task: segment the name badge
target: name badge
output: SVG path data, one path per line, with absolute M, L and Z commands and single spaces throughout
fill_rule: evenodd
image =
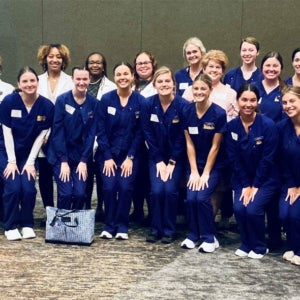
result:
M 155 114 L 151 114 L 150 121 L 155 122 L 159 122 L 158 116 Z
M 237 141 L 238 139 L 238 134 L 234 133 L 235 132 L 231 132 L 231 136 L 233 140 Z
M 184 90 L 188 88 L 189 84 L 186 82 L 182 83 L 179 84 L 179 89 L 182 90 Z
M 188 127 L 188 130 L 189 134 L 199 134 L 199 132 L 198 127 Z
M 66 104 L 65 107 L 65 111 L 72 115 L 74 113 L 75 109 L 75 108 L 68 104 Z
M 109 106 L 108 106 L 107 110 L 108 114 L 113 115 L 117 114 L 116 113 L 116 108 Z
M 22 111 L 20 110 L 13 110 L 15 109 L 11 110 L 11 117 L 20 118 L 22 117 Z

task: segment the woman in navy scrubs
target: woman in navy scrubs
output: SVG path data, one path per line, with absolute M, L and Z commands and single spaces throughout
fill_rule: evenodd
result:
M 261 63 L 261 69 L 264 77 L 263 80 L 255 84 L 259 91 L 260 96 L 259 103 L 259 108 L 262 114 L 272 119 L 276 123 L 280 122 L 285 116 L 282 105 L 282 94 L 281 90 L 285 87 L 285 83 L 281 79 L 280 75 L 283 68 L 283 61 L 281 55 L 277 52 L 271 51 L 264 56 Z M 278 202 L 279 200 L 277 196 L 277 200 L 269 203 L 267 209 L 268 235 L 269 237 L 268 246 L 271 251 L 282 246 L 281 233 L 281 228 L 279 219 Z
M 179 183 L 184 170 L 186 154 L 183 130 L 181 125 L 182 109 L 188 103 L 182 97 L 174 95 L 175 83 L 175 79 L 170 69 L 166 67 L 161 67 L 155 73 L 153 79 L 153 84 L 156 89 L 158 94 L 146 99 L 143 106 L 142 115 L 142 124 L 146 141 L 149 148 L 149 162 L 151 187 L 150 194 L 150 202 L 152 215 L 151 226 L 151 230 L 145 240 L 149 242 L 155 242 L 162 238 L 162 243 L 172 243 L 175 237 L 175 228 L 179 191 Z
M 202 42 L 198 37 L 192 37 L 185 41 L 183 48 L 183 56 L 188 64 L 188 66 L 184 68 L 180 69 L 175 72 L 176 88 L 176 94 L 182 96 L 187 87 L 192 85 L 194 78 L 202 72 L 202 67 L 201 62 L 202 56 L 207 52 Z
M 211 198 L 219 182 L 226 162 L 224 150 L 219 152 L 221 146 L 223 134 L 226 130 L 226 112 L 221 107 L 209 100 L 209 98 L 212 88 L 212 80 L 210 76 L 203 74 L 196 77 L 192 85 L 194 101 L 185 108 L 183 118 L 184 131 L 186 140 L 189 165 L 189 179 L 187 185 L 187 198 L 186 202 L 189 233 L 186 239 L 182 242 L 181 247 L 189 249 L 194 248 L 196 243 L 202 238 L 203 242 L 199 248 L 199 252 L 213 252 L 220 246 L 215 236 L 214 213 Z
M 283 255 L 283 259 L 289 261 L 293 264 L 300 265 L 300 137 L 300 87 L 290 87 L 282 91 L 283 95 L 282 99 L 283 103 L 283 108 L 288 117 L 278 124 L 279 132 L 279 156 L 282 178 L 282 192 L 279 203 L 280 218 L 283 222 L 284 228 L 286 230 L 288 249 Z
M 6 236 L 8 240 L 17 240 L 22 238 L 33 238 L 36 236 L 33 230 L 34 222 L 33 213 L 36 197 L 36 191 L 35 184 L 36 172 L 35 163 L 37 155 L 52 124 L 54 107 L 51 101 L 38 94 L 37 95 L 38 81 L 38 77 L 35 71 L 29 67 L 25 67 L 19 72 L 18 79 L 18 87 L 20 91 L 8 95 L 4 99 L 1 105 L 0 115 L 1 119 L 2 127 L 0 135 L 0 171 L 4 186 L 3 200 L 4 206 L 4 218 L 3 223 Z M 22 228 L 21 235 L 18 229 L 18 225 Z
M 224 77 L 223 83 L 228 84 L 236 91 L 244 84 L 249 83 L 253 83 L 262 80 L 263 78 L 261 70 L 256 66 L 256 59 L 259 54 L 260 46 L 258 41 L 253 37 L 247 37 L 242 40 L 240 46 L 240 56 L 242 60 L 242 66 L 229 70 Z
M 294 69 L 294 75 L 290 77 L 288 77 L 284 82 L 290 86 L 300 86 L 300 48 L 297 48 L 293 51 L 292 56 L 292 65 Z
M 100 238 L 111 239 L 114 235 L 116 239 L 123 240 L 128 239 L 129 213 L 131 206 L 132 195 L 136 173 L 138 169 L 138 155 L 142 140 L 142 131 L 140 123 L 140 105 L 144 98 L 137 92 L 132 90 L 132 85 L 134 78 L 133 69 L 131 65 L 127 63 L 118 63 L 114 69 L 114 79 L 117 86 L 117 90 L 112 91 L 102 96 L 97 113 L 97 139 L 98 147 L 95 156 L 95 160 L 98 164 L 102 173 L 103 189 L 102 193 L 105 207 L 105 224 L 103 230 L 100 235 Z
M 89 72 L 83 68 L 75 67 L 72 72 L 72 76 L 74 84 L 74 88 L 58 97 L 56 101 L 54 118 L 48 154 L 49 161 L 53 165 L 54 175 L 57 184 L 58 194 L 58 208 L 67 209 L 82 209 L 84 204 L 87 173 L 87 162 L 92 156 L 93 145 L 95 137 L 95 123 L 94 119 L 96 107 L 99 101 L 87 92 L 87 88 L 89 83 Z
M 235 252 L 236 256 L 258 259 L 262 258 L 268 251 L 265 239 L 265 213 L 267 204 L 275 199 L 280 187 L 279 184 L 279 175 L 275 161 L 278 144 L 278 133 L 275 123 L 269 118 L 261 114 L 257 113 L 258 105 L 259 93 L 256 87 L 250 84 L 246 84 L 239 89 L 237 95 L 237 103 L 239 107 L 240 115 L 228 123 L 226 145 L 228 156 L 232 166 L 233 172 L 234 208 L 235 217 L 240 231 L 241 239 L 241 246 Z

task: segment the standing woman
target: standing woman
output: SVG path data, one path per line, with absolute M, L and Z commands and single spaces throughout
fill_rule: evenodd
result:
M 95 160 L 99 165 L 102 175 L 103 188 L 102 193 L 105 209 L 105 224 L 103 230 L 100 235 L 100 238 L 111 239 L 114 235 L 116 239 L 124 240 L 128 239 L 129 210 L 130 210 L 135 177 L 138 168 L 139 152 L 142 140 L 142 132 L 140 122 L 140 105 L 145 99 L 138 93 L 132 90 L 132 85 L 134 77 L 132 65 L 123 62 L 116 65 L 114 69 L 114 79 L 118 89 L 103 95 L 99 104 L 99 108 L 97 112 L 97 139 L 98 147 L 95 156 Z
M 300 86 L 300 48 L 297 48 L 293 51 L 292 56 L 292 65 L 294 69 L 294 74 L 293 76 L 286 79 L 285 82 L 287 85 L 292 86 Z
M 223 51 L 219 50 L 209 50 L 203 57 L 201 63 L 203 67 L 203 72 L 211 77 L 212 81 L 212 91 L 210 95 L 210 100 L 215 103 L 222 107 L 226 112 L 228 121 L 234 118 L 238 115 L 238 109 L 236 105 L 236 93 L 227 83 L 226 85 L 222 83 L 222 79 L 228 64 L 228 57 Z M 182 97 L 191 102 L 193 101 L 192 85 L 186 89 Z
M 300 87 L 293 86 L 283 90 L 283 95 L 282 99 L 283 103 L 283 108 L 288 117 L 278 124 L 279 132 L 279 157 L 283 182 L 282 187 L 282 191 L 280 199 L 280 218 L 282 221 L 286 232 L 288 249 L 283 255 L 283 259 L 287 260 L 296 265 L 300 265 L 300 142 L 299 138 L 300 134 Z
M 186 156 L 184 136 L 181 124 L 182 111 L 187 102 L 179 96 L 174 96 L 175 82 L 174 77 L 170 69 L 166 67 L 161 67 L 154 73 L 153 82 L 158 94 L 146 99 L 142 112 L 142 124 L 146 141 L 149 147 L 150 182 L 151 182 L 150 201 L 152 215 L 151 226 L 151 230 L 146 239 L 149 242 L 155 242 L 162 238 L 162 243 L 172 243 L 175 237 L 175 228 L 179 191 L 179 183 L 184 171 L 185 161 Z
M 13 92 L 14 88 L 11 84 L 8 83 L 3 81 L 0 78 L 0 105 L 5 96 Z M 3 204 L 2 200 L 3 188 L 3 183 L 1 179 L 0 182 L 0 220 L 2 220 L 3 212 Z M 2 75 L 3 65 L 3 60 L 1 56 L 0 57 L 0 75 Z
M 143 96 L 147 98 L 157 93 L 156 89 L 154 87 L 152 82 L 153 76 L 157 68 L 157 63 L 154 57 L 150 52 L 146 51 L 142 51 L 137 54 L 134 60 L 134 90 L 138 91 Z
M 285 86 L 285 83 L 281 80 L 280 75 L 283 68 L 283 61 L 281 55 L 277 52 L 273 51 L 268 53 L 262 58 L 261 67 L 264 79 L 256 84 L 260 95 L 259 104 L 259 108 L 262 114 L 272 119 L 276 123 L 280 122 L 285 116 L 282 105 L 282 90 Z M 279 197 L 268 204 L 267 212 L 268 232 L 269 239 L 268 246 L 271 251 L 280 247 L 282 243 L 281 236 L 281 229 L 279 217 Z
M 140 160 L 138 172 L 136 177 L 134 190 L 133 195 L 133 204 L 134 210 L 130 216 L 130 220 L 136 221 L 142 223 L 144 222 L 144 200 L 146 199 L 148 207 L 148 215 L 146 221 L 147 224 L 151 217 L 150 205 L 149 204 L 150 182 L 149 176 L 148 155 L 148 150 L 144 140 L 140 152 Z M 134 90 L 135 90 L 145 97 L 149 97 L 157 94 L 157 90 L 154 87 L 152 82 L 153 76 L 157 68 L 157 63 L 154 57 L 150 52 L 146 51 L 142 51 L 137 54 L 134 60 Z
M 40 46 L 38 50 L 37 56 L 39 64 L 43 67 L 44 73 L 39 76 L 39 84 L 38 93 L 51 100 L 54 105 L 59 95 L 73 89 L 73 84 L 71 76 L 67 75 L 64 71 L 68 66 L 70 62 L 70 51 L 64 44 L 49 44 Z M 44 207 L 50 206 L 54 206 L 53 176 L 51 164 L 47 160 L 44 151 L 40 151 L 38 159 L 39 177 L 39 187 Z M 46 151 L 48 144 L 45 144 L 42 149 Z M 43 220 L 41 224 L 45 223 Z
M 0 172 L 4 185 L 3 201 L 4 205 L 4 218 L 3 223 L 6 236 L 8 240 L 17 240 L 22 238 L 33 238 L 36 236 L 33 230 L 34 222 L 33 213 L 36 197 L 35 179 L 36 175 L 35 160 L 45 137 L 52 124 L 54 106 L 50 101 L 37 93 L 38 83 L 38 77 L 35 71 L 31 67 L 26 67 L 20 70 L 18 77 L 18 87 L 21 92 L 16 92 L 6 96 L 1 105 L 0 116 L 0 121 L 2 124 L 0 139 Z M 19 225 L 21 228 L 22 237 L 18 229 Z
M 106 93 L 116 89 L 116 85 L 111 81 L 107 77 L 107 63 L 104 55 L 99 52 L 92 52 L 87 56 L 85 63 L 85 68 L 89 71 L 90 77 L 90 82 L 88 88 L 88 92 L 92 95 L 99 100 L 101 100 L 102 95 Z
M 111 91 L 116 89 L 116 85 L 111 81 L 107 77 L 107 62 L 103 54 L 99 52 L 92 52 L 87 56 L 85 63 L 85 68 L 89 71 L 90 77 L 90 82 L 87 91 L 92 95 L 99 100 L 101 100 L 103 94 Z M 103 202 L 101 194 L 102 186 L 101 173 L 98 167 L 93 158 L 88 163 L 88 175 L 86 187 L 86 195 L 85 208 L 91 208 L 91 203 L 92 195 L 94 184 L 94 174 L 96 178 L 97 197 L 98 201 L 97 200 L 96 220 L 101 220 L 104 214 L 103 211 Z M 97 148 L 97 143 L 95 143 L 93 148 Z
M 202 59 L 203 73 L 208 75 L 212 80 L 212 90 L 209 97 L 210 101 L 220 106 L 226 111 L 227 121 L 229 121 L 238 115 L 238 108 L 236 102 L 236 91 L 231 88 L 228 84 L 222 84 L 222 78 L 228 64 L 228 57 L 222 50 L 211 50 L 206 53 Z M 230 176 L 224 175 L 226 176 L 222 176 L 222 180 L 213 197 L 213 202 L 214 212 L 216 215 L 220 207 L 222 219 L 220 224 L 225 224 L 225 226 L 229 226 L 229 218 L 233 215 L 232 200 L 232 191 L 228 180 Z M 192 102 L 193 98 L 192 88 L 190 86 L 182 96 L 186 99 Z M 224 169 L 224 174 L 228 174 L 228 171 Z
M 58 97 L 55 106 L 54 118 L 48 154 L 49 161 L 53 166 L 53 172 L 57 184 L 58 196 L 58 208 L 69 209 L 82 209 L 84 205 L 87 174 L 87 161 L 92 157 L 95 134 L 95 123 L 94 119 L 96 107 L 98 103 L 97 99 L 88 93 L 87 89 L 89 82 L 89 72 L 83 68 L 75 67 L 72 71 L 72 76 L 74 84 L 74 88 Z
M 234 208 L 235 217 L 240 231 L 242 245 L 235 252 L 236 256 L 258 259 L 262 258 L 268 251 L 265 239 L 265 213 L 267 204 L 275 199 L 279 189 L 279 176 L 275 160 L 278 144 L 278 134 L 275 123 L 269 118 L 264 115 L 257 113 L 259 94 L 258 90 L 254 85 L 246 84 L 239 88 L 237 95 L 237 103 L 239 107 L 240 113 L 239 117 L 229 122 L 228 126 L 226 144 L 229 159 L 231 163 L 233 172 Z
M 236 92 L 242 84 L 257 82 L 262 80 L 262 74 L 260 69 L 256 65 L 256 60 L 259 54 L 260 45 L 256 38 L 252 37 L 247 37 L 242 40 L 240 46 L 240 56 L 242 60 L 242 66 L 229 70 L 224 77 L 223 84 L 229 84 Z
M 192 85 L 193 81 L 196 77 L 198 75 L 202 72 L 202 67 L 201 62 L 202 56 L 207 52 L 202 42 L 199 38 L 195 37 L 191 37 L 184 43 L 183 48 L 183 58 L 187 61 L 188 65 L 187 67 L 180 69 L 175 72 L 176 88 L 176 93 L 181 96 L 184 92 L 187 87 Z
M 187 198 L 186 202 L 187 212 L 188 228 L 189 232 L 187 238 L 182 242 L 181 247 L 189 249 L 193 249 L 200 238 L 204 240 L 199 249 L 200 252 L 212 252 L 220 246 L 215 236 L 215 228 L 213 207 L 211 201 L 212 196 L 221 178 L 221 172 L 225 162 L 224 152 L 219 151 L 221 144 L 223 135 L 226 129 L 226 112 L 219 106 L 211 102 L 209 98 L 212 88 L 212 80 L 207 74 L 201 74 L 194 80 L 192 88 L 193 89 L 194 103 L 191 103 L 184 112 L 183 124 L 187 147 L 187 151 L 189 163 L 189 179 L 187 185 Z
M 281 90 L 285 85 L 283 81 L 281 80 L 280 75 L 283 68 L 283 61 L 281 55 L 277 52 L 273 51 L 267 53 L 263 58 L 261 63 L 261 67 L 264 78 L 263 80 L 255 84 L 259 91 L 260 97 L 259 102 L 259 106 L 261 113 L 267 116 L 272 119 L 275 123 L 279 122 L 283 118 L 282 97 Z

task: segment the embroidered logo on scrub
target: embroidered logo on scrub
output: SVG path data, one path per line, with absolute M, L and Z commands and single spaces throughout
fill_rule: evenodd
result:
M 210 130 L 214 130 L 215 128 L 215 124 L 210 122 L 205 122 L 203 125 L 203 129 Z
M 261 136 L 260 137 L 256 137 L 254 140 L 256 145 L 261 145 L 263 142 L 263 138 L 265 137 Z
M 42 116 L 38 115 L 37 117 L 37 121 L 40 122 L 41 121 L 45 121 L 46 120 L 46 116 Z
M 179 117 L 177 116 L 175 116 L 172 121 L 172 123 L 179 123 L 180 121 Z

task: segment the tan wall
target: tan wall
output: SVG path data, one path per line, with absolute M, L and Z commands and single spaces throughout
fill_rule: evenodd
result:
M 37 48 L 44 43 L 64 43 L 70 48 L 72 56 L 71 66 L 67 69 L 67 73 L 71 72 L 71 67 L 83 63 L 87 54 L 93 51 L 100 51 L 105 55 L 108 61 L 108 70 L 111 77 L 113 65 L 120 61 L 127 61 L 132 62 L 136 53 L 143 49 L 151 51 L 158 60 L 159 65 L 169 65 L 174 71 L 184 65 L 182 55 L 182 46 L 185 40 L 192 36 L 198 36 L 203 42 L 207 49 L 221 49 L 228 54 L 231 68 L 239 64 L 239 44 L 242 37 L 251 35 L 256 37 L 262 45 L 261 53 L 258 63 L 263 55 L 270 50 L 280 51 L 284 59 L 285 66 L 282 78 L 288 76 L 292 71 L 290 65 L 292 49 L 300 46 L 299 34 L 300 20 L 299 0 L 145 0 L 0 0 L 0 54 L 4 60 L 4 72 L 2 76 L 3 80 L 15 83 L 18 70 L 25 65 L 32 65 L 40 74 L 43 70 L 37 64 L 36 56 Z

